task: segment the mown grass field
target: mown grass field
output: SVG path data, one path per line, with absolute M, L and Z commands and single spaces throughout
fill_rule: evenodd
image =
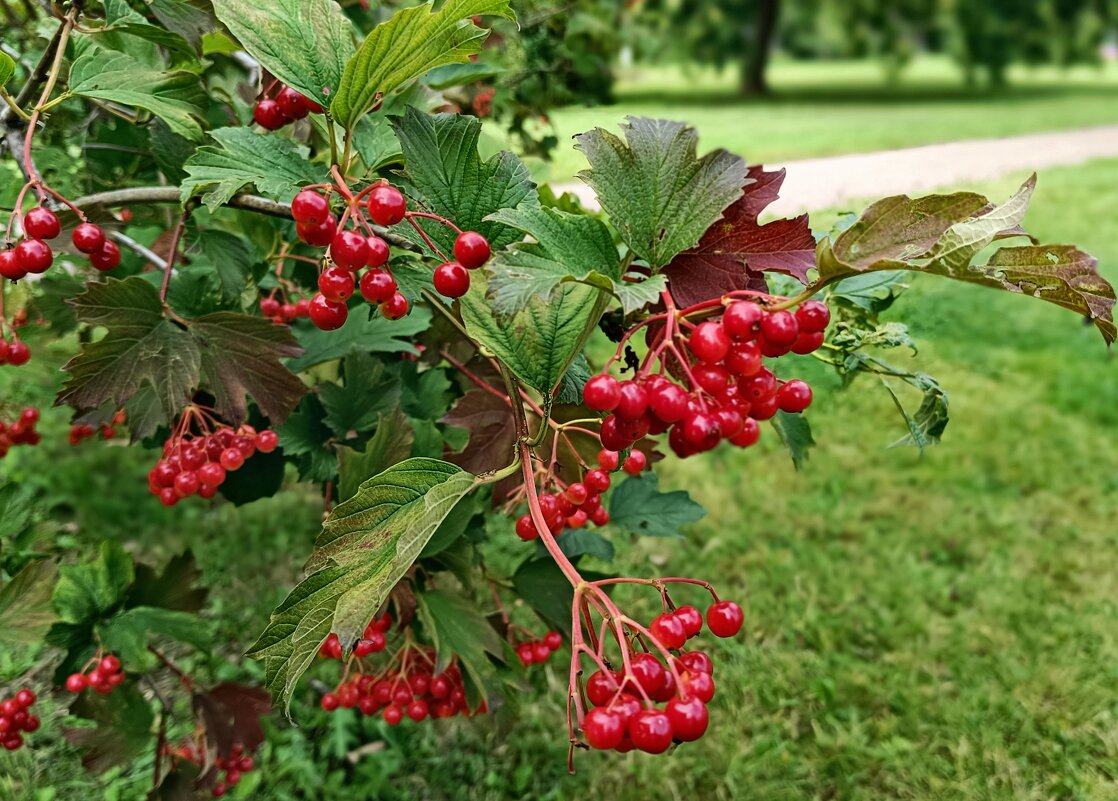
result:
M 913 63 L 896 84 L 887 83 L 880 65 L 870 62 L 776 62 L 771 69 L 772 97 L 747 99 L 736 92 L 736 72 L 639 67 L 621 71 L 615 105 L 586 108 L 578 107 L 556 110 L 551 116 L 560 142 L 552 165 L 535 165 L 538 176 L 545 179 L 568 181 L 586 165 L 582 155 L 574 150 L 571 136 L 599 125 L 612 130 L 629 114 L 688 121 L 700 130 L 703 148 L 723 147 L 758 163 L 920 145 L 960 139 L 993 137 L 1075 128 L 1118 122 L 1118 65 L 1062 71 L 1046 68 L 1012 70 L 1010 86 L 996 91 L 967 88 L 951 61 L 925 58 Z
M 1034 300 L 923 278 L 888 315 L 909 322 L 921 352 L 888 356 L 937 376 L 951 394 L 952 421 L 941 445 L 925 453 L 885 447 L 904 433 L 887 394 L 865 378 L 846 391 L 810 362 L 802 370 L 817 382 L 817 401 L 809 415 L 819 445 L 798 474 L 770 431 L 751 452 L 724 451 L 659 467 L 664 487 L 687 488 L 710 512 L 682 541 L 648 540 L 621 545 L 614 569 L 640 575 L 687 574 L 708 578 L 747 608 L 747 636 L 715 644 L 717 693 L 709 736 L 668 756 L 581 755 L 576 776 L 567 777 L 562 667 L 558 661 L 533 677 L 538 692 L 523 697 L 520 718 L 506 711 L 471 722 L 394 729 L 297 709 L 303 728 L 276 730 L 251 779 L 229 797 L 241 799 L 618 799 L 768 799 L 1105 800 L 1118 797 L 1118 377 L 1099 336 L 1070 314 Z M 41 483 L 71 502 L 54 536 L 92 541 L 114 536 L 156 560 L 193 546 L 215 595 L 229 654 L 247 645 L 291 582 L 317 531 L 318 510 L 311 495 L 293 492 L 240 509 L 185 504 L 167 512 L 148 498 L 143 480 L 147 456 L 96 442 L 72 451 L 64 443 L 64 415 L 47 412 L 43 446 L 15 451 L 0 468 L 0 479 Z M 1073 241 L 1099 257 L 1105 275 L 1118 281 L 1118 160 L 1044 172 L 1027 224 L 1044 241 Z M 36 748 L 4 757 L 8 776 L 38 777 L 39 791 L 15 799 L 143 798 L 148 768 L 137 764 L 134 779 L 86 779 L 53 722 L 36 735 Z M 40 394 L 53 377 L 0 371 L 4 397 Z M 389 745 L 323 777 L 322 754 L 343 755 L 382 736 Z M 1019 184 L 1016 176 L 981 188 L 1002 198 Z M 13 669 L 19 655 L 0 655 L 0 671 Z M 198 662 L 218 666 L 225 658 L 219 652 Z M 221 668 L 228 677 L 257 668 Z M 834 213 L 814 218 L 824 228 Z

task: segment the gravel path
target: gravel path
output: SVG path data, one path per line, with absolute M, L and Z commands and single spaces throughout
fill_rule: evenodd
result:
M 1030 172 L 1051 166 L 1078 164 L 1097 158 L 1118 156 L 1118 124 L 1079 130 L 1053 132 L 1002 138 L 961 141 L 894 150 L 801 160 L 774 165 L 788 169 L 780 199 L 768 208 L 764 217 L 785 216 L 809 210 L 834 207 L 851 200 L 881 197 L 894 194 L 927 192 L 943 187 L 996 178 L 1019 171 L 1023 180 Z M 575 192 L 587 206 L 597 208 L 593 192 L 582 182 L 556 185 L 556 190 Z

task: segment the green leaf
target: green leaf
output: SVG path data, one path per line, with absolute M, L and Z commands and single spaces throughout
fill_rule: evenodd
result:
M 979 285 L 1028 295 L 1060 305 L 1092 319 L 1108 345 L 1118 337 L 1112 314 L 1116 297 L 1113 287 L 1098 274 L 1096 260 L 1070 245 L 1033 245 L 998 249 L 986 264 L 971 264 L 972 260 L 996 239 L 1024 233 L 1019 229 L 1035 184 L 1035 174 L 1002 206 L 992 206 L 983 197 L 969 193 L 911 199 L 906 196 L 889 197 L 872 205 L 855 224 L 833 238 L 821 240 L 817 249 L 818 285 L 874 271 L 907 270 L 934 274 Z
M 180 190 L 183 203 L 203 190 L 202 203 L 212 211 L 223 205 L 248 185 L 253 185 L 260 194 L 278 201 L 289 201 L 302 185 L 320 183 L 325 180 L 325 169 L 309 161 L 309 149 L 284 138 L 260 134 L 246 127 L 230 127 L 213 130 L 210 135 L 217 145 L 200 146 L 184 165 L 187 176 L 182 182 Z
M 254 267 L 261 261 L 257 252 L 247 239 L 231 232 L 213 229 L 204 229 L 186 251 L 188 256 L 196 256 L 189 270 L 210 269 L 216 274 L 221 301 L 226 304 L 239 302 L 241 294 L 245 289 Z
M 344 499 L 352 498 L 361 483 L 411 455 L 414 434 L 408 419 L 401 410 L 395 409 L 391 415 L 378 415 L 375 433 L 366 444 L 364 451 L 360 452 L 345 447 L 339 451 L 339 470 L 338 497 Z
M 345 324 L 335 331 L 322 331 L 313 327 L 300 328 L 297 335 L 304 352 L 301 356 L 288 362 L 288 368 L 295 372 L 301 372 L 317 364 L 343 358 L 353 353 L 418 353 L 410 338 L 427 328 L 431 318 L 430 310 L 420 307 L 413 308 L 410 314 L 402 319 L 393 321 L 376 314 L 370 317 L 364 306 L 360 305 L 352 310 Z
M 612 524 L 632 533 L 649 536 L 683 537 L 680 527 L 694 523 L 706 515 L 703 507 L 691 499 L 686 491 L 659 492 L 658 487 L 658 476 L 651 471 L 638 476 L 629 477 L 618 485 L 612 494 L 609 507 Z
M 206 11 L 189 5 L 185 0 L 147 0 L 149 9 L 162 25 L 183 37 L 196 50 L 201 50 L 203 35 L 213 29 L 212 19 Z
M 338 4 L 332 0 L 271 0 L 262 3 L 255 0 L 213 0 L 215 14 L 254 59 L 283 83 L 323 106 L 328 106 L 337 94 L 347 62 L 354 53 L 352 25 Z
M 508 245 L 523 238 L 523 233 L 511 226 L 487 219 L 498 210 L 538 205 L 538 197 L 527 167 L 508 151 L 502 151 L 483 163 L 476 148 L 483 124 L 477 118 L 454 114 L 428 115 L 408 106 L 403 117 L 392 122 L 406 161 L 407 190 L 428 210 L 453 221 L 462 229 L 477 231 L 487 238 L 494 252 L 498 252 Z M 451 252 L 456 234 L 444 225 L 421 219 L 418 224 L 444 253 Z M 402 226 L 399 232 L 426 248 L 419 236 L 408 226 Z
M 172 132 L 194 141 L 202 140 L 202 131 L 200 121 L 204 120 L 205 95 L 197 75 L 186 71 L 164 71 L 153 68 L 121 52 L 106 50 L 85 39 L 70 71 L 70 91 L 77 95 L 114 102 L 148 111 L 164 120 Z
M 882 382 L 892 399 L 908 428 L 908 434 L 895 442 L 890 447 L 910 445 L 918 447 L 922 453 L 929 445 L 938 444 L 949 421 L 949 406 L 947 394 L 935 379 L 922 373 L 911 373 L 904 375 L 897 371 L 898 377 L 923 392 L 921 403 L 916 412 L 911 414 L 906 410 L 897 394 L 887 380 L 882 376 Z
M 544 559 L 533 558 L 521 564 L 513 576 L 514 587 L 518 595 L 526 601 L 536 612 L 553 626 L 562 631 L 569 631 L 571 624 L 573 597 L 573 588 L 568 579 L 550 558 Z M 584 580 L 591 581 L 606 577 L 605 575 L 581 570 Z
M 779 410 L 772 420 L 772 424 L 788 449 L 796 470 L 800 470 L 806 461 L 809 449 L 815 445 L 807 419 L 801 414 L 792 414 Z
M 40 641 L 57 618 L 52 603 L 52 595 L 57 574 L 57 566 L 53 561 L 41 560 L 29 563 L 0 589 L 0 643 L 6 647 L 25 646 Z
M 0 488 L 0 539 L 6 539 L 13 538 L 22 532 L 31 523 L 32 513 L 32 505 L 35 494 L 33 488 L 27 485 L 20 485 L 13 482 Z
M 429 71 L 423 82 L 430 88 L 440 92 L 452 87 L 465 85 L 490 79 L 502 74 L 505 70 L 498 65 L 467 61 L 462 63 L 448 64 Z
M 279 450 L 267 454 L 257 451 L 244 463 L 242 468 L 229 474 L 219 488 L 220 495 L 235 506 L 239 506 L 276 495 L 283 486 L 285 470 L 285 458 Z
M 418 614 L 436 649 L 436 672 L 442 672 L 455 656 L 480 698 L 488 699 L 487 687 L 495 680 L 495 669 L 490 657 L 501 659 L 503 655 L 502 641 L 496 630 L 488 622 L 475 603 L 464 597 L 437 590 L 418 594 Z
M 556 404 L 581 404 L 585 385 L 593 373 L 591 366 L 583 353 L 578 353 L 561 380 L 555 400 Z
M 154 392 L 167 420 L 174 419 L 198 385 L 203 358 L 197 344 L 183 326 L 164 318 L 157 288 L 140 277 L 89 284 L 84 292 L 70 301 L 81 322 L 108 328 L 106 335 L 98 341 L 84 344 L 62 369 L 70 375 L 57 399 L 56 404 L 69 404 L 79 412 L 95 409 L 110 401 L 115 408 L 120 408 L 144 385 Z
M 125 664 L 137 668 L 148 661 L 147 650 L 150 634 L 161 635 L 203 650 L 212 646 L 213 624 L 187 612 L 157 607 L 139 606 L 114 616 L 98 628 L 102 643 L 106 649 L 117 654 Z
M 369 430 L 381 415 L 398 407 L 400 392 L 400 380 L 394 375 L 388 374 L 383 363 L 366 353 L 354 353 L 345 358 L 343 365 L 344 386 L 334 383 L 323 383 L 318 386 L 318 393 L 326 412 L 326 422 L 340 438 L 345 439 L 350 433 Z
M 367 170 L 376 171 L 402 159 L 402 151 L 398 140 L 387 118 L 381 115 L 363 117 L 353 129 L 352 143 Z
M 316 394 L 312 393 L 305 396 L 294 414 L 289 416 L 283 425 L 275 429 L 279 437 L 279 446 L 287 456 L 298 457 L 300 477 L 304 480 L 325 481 L 332 479 L 337 471 L 337 458 L 335 452 L 328 444 L 333 438 L 333 433 L 325 422 L 325 409 Z
M 743 160 L 721 149 L 697 158 L 698 135 L 694 129 L 682 123 L 629 116 L 622 128 L 625 140 L 601 128 L 576 136 L 576 147 L 586 155 L 591 167 L 578 175 L 594 189 L 601 207 L 609 214 L 611 222 L 635 254 L 657 269 L 666 265 L 679 253 L 697 245 L 704 232 L 721 217 L 724 210 L 741 196 L 747 170 Z
M 264 662 L 267 688 L 287 706 L 297 683 L 330 632 L 336 633 L 347 648 L 359 637 L 365 626 L 459 500 L 475 487 L 475 477 L 450 464 L 435 459 L 413 458 L 398 464 L 363 483 L 353 497 L 335 507 L 325 523 L 307 566 L 310 573 L 272 614 L 271 620 L 248 654 Z
M 133 764 L 140 755 L 151 748 L 154 713 L 134 682 L 126 682 L 112 692 L 111 696 L 103 696 L 90 692 L 82 693 L 70 707 L 70 715 L 93 721 L 96 727 L 63 729 L 63 735 L 69 744 L 86 750 L 82 760 L 83 767 L 94 773 L 102 773 L 114 766 Z
M 563 532 L 561 536 L 556 539 L 561 551 L 569 558 L 573 560 L 580 556 L 587 555 L 609 562 L 613 560 L 615 552 L 613 544 L 599 533 L 588 529 L 569 529 Z M 541 541 L 537 541 L 537 558 L 545 559 L 549 558 L 546 548 Z
M 595 287 L 573 283 L 561 284 L 549 301 L 532 300 L 524 310 L 507 319 L 498 319 L 487 300 L 484 275 L 477 270 L 472 277 L 471 289 L 460 301 L 461 314 L 468 334 L 484 348 L 498 358 L 523 382 L 549 396 L 593 332 L 610 296 Z
M 438 527 L 420 554 L 421 559 L 437 556 L 453 546 L 471 527 L 476 521 L 482 521 L 484 506 L 478 494 L 473 494 L 460 501 Z
M 126 0 L 105 0 L 105 12 L 108 29 L 120 31 L 146 40 L 194 60 L 193 48 L 181 35 L 165 28 L 152 24 L 142 15 L 132 9 Z
M 152 567 L 142 563 L 135 564 L 135 578 L 127 596 L 127 607 L 154 606 L 186 612 L 198 612 L 203 608 L 208 592 L 206 588 L 197 586 L 203 576 L 190 550 L 170 559 L 161 573 L 157 574 Z
M 514 20 L 508 0 L 448 0 L 435 12 L 432 3 L 401 9 L 371 31 L 345 67 L 340 84 L 331 104 L 331 114 L 344 128 L 350 128 L 368 111 L 378 97 L 383 98 L 432 69 L 443 65 L 465 61 L 478 52 L 489 31 L 472 24 L 470 17 L 492 15 Z
M 113 541 L 106 540 L 101 543 L 97 559 L 84 564 L 60 566 L 52 598 L 54 608 L 62 622 L 77 625 L 83 625 L 93 622 L 123 605 L 126 592 L 134 577 L 132 560 L 119 544 Z
M 0 50 L 0 86 L 3 86 L 14 75 L 16 68 L 16 62 L 6 53 Z

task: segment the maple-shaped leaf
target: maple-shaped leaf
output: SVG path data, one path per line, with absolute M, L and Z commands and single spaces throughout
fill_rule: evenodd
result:
M 224 682 L 206 691 L 196 692 L 193 697 L 194 716 L 201 722 L 205 746 L 203 771 L 208 770 L 217 756 L 229 754 L 233 746 L 238 744 L 251 754 L 264 740 L 264 733 L 259 720 L 271 711 L 270 694 L 264 689 L 232 682 Z
M 512 462 L 514 451 L 518 438 L 515 418 L 508 398 L 477 387 L 463 395 L 439 422 L 468 431 L 469 438 L 465 447 L 459 452 L 448 457 L 451 462 L 474 474 L 479 474 L 504 467 Z
M 85 750 L 82 760 L 83 767 L 94 773 L 102 773 L 114 766 L 132 764 L 151 744 L 154 716 L 151 708 L 134 681 L 129 681 L 114 690 L 111 697 L 97 695 L 89 691 L 79 695 L 70 708 L 70 714 L 94 722 L 94 727 L 66 728 L 61 731 L 69 744 Z
M 171 559 L 159 574 L 149 565 L 137 563 L 134 569 L 134 580 L 127 594 L 126 607 L 151 606 L 187 612 L 198 612 L 203 608 L 209 589 L 198 585 L 203 576 L 192 552 L 188 550 Z
M 678 255 L 664 271 L 668 277 L 671 294 L 678 305 L 688 306 L 738 290 L 766 291 L 763 272 L 776 272 L 790 275 L 807 284 L 809 270 L 815 265 L 815 244 L 806 215 L 759 224 L 758 218 L 767 206 L 777 199 L 786 170 L 765 171 L 760 165 L 750 166 L 743 196 L 725 210 L 723 217 L 708 229 L 696 247 Z

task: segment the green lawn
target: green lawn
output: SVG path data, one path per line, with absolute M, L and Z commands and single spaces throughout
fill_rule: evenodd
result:
M 1051 69 L 1014 70 L 1010 87 L 1003 90 L 968 89 L 948 61 L 929 59 L 915 62 L 897 85 L 888 85 L 879 66 L 873 62 L 777 63 L 772 69 L 773 97 L 764 99 L 743 98 L 735 92 L 736 73 L 705 70 L 684 74 L 680 69 L 637 67 L 623 73 L 619 81 L 616 106 L 559 109 L 550 115 L 561 141 L 552 165 L 534 164 L 538 178 L 566 181 L 586 165 L 581 155 L 572 148 L 571 136 L 597 126 L 613 128 L 628 114 L 684 120 L 695 125 L 701 133 L 703 149 L 724 147 L 757 163 L 918 145 L 964 138 L 982 138 L 1118 123 L 1118 64 L 1103 69 L 1079 68 L 1064 72 Z
M 475 721 L 392 729 L 296 706 L 302 728 L 276 727 L 252 777 L 231 799 L 569 799 L 788 799 L 1098 800 L 1118 798 L 1118 390 L 1114 365 L 1096 333 L 1067 313 L 1034 300 L 923 278 L 890 315 L 909 322 L 921 349 L 918 356 L 889 355 L 937 376 L 951 394 L 952 421 L 942 445 L 925 453 L 885 447 L 904 432 L 886 394 L 867 379 L 844 392 L 806 359 L 803 372 L 817 380 L 817 403 L 809 414 L 818 444 L 804 472 L 796 473 L 770 433 L 752 452 L 724 451 L 659 467 L 665 486 L 689 489 L 710 511 L 683 542 L 650 539 L 623 546 L 615 570 L 641 575 L 687 574 L 710 579 L 747 608 L 747 637 L 714 644 L 717 689 L 708 737 L 666 756 L 580 754 L 575 777 L 566 776 L 565 675 L 559 661 L 533 674 L 535 693 L 523 694 L 523 719 L 501 711 Z M 1 478 L 49 483 L 73 505 L 57 537 L 118 537 L 156 560 L 190 544 L 199 554 L 231 654 L 250 643 L 272 605 L 292 582 L 316 532 L 318 513 L 313 496 L 295 491 L 239 510 L 185 504 L 167 512 L 148 499 L 142 476 L 150 460 L 136 452 L 92 442 L 73 452 L 50 436 L 40 448 L 14 450 Z M 1075 242 L 1100 257 L 1105 275 L 1118 280 L 1117 160 L 1044 172 L 1027 226 L 1043 239 Z M 89 787 L 71 750 L 59 744 L 57 717 L 36 734 L 36 748 L 3 757 L 9 776 L 37 776 L 42 792 L 14 799 L 143 798 L 148 766 L 135 765 L 133 780 L 106 778 Z M 39 391 L 8 369 L 0 377 L 0 390 L 31 395 Z M 381 737 L 389 746 L 349 764 L 346 753 Z M 43 429 L 64 438 L 63 413 L 47 411 Z M 1002 181 L 981 188 L 1000 198 L 1016 187 Z M 219 653 L 198 660 L 215 669 L 225 658 Z M 321 767 L 329 756 L 336 768 L 324 779 Z M 237 677 L 241 668 L 224 667 L 218 675 Z

